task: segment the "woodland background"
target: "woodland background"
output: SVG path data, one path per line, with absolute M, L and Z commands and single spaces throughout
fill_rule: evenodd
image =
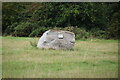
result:
M 38 3 L 34 2 L 3 2 L 2 5 L 2 28 L 3 36 L 30 37 L 40 37 L 45 31 L 50 29 L 61 30 L 66 30 L 74 32 L 76 36 L 76 39 L 86 39 L 91 38 L 114 39 L 118 39 L 118 35 L 120 35 L 118 32 L 120 29 L 119 25 L 120 25 L 119 21 L 120 15 L 119 3 L 105 3 L 81 2 L 83 3 L 77 2 L 78 3 L 74 2 L 70 3 L 71 2 L 36 2 Z

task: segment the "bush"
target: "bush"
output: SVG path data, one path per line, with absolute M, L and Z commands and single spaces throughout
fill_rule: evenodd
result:
M 75 38 L 78 39 L 88 39 L 90 36 L 89 32 L 88 32 L 83 28 L 79 28 L 76 26 L 77 27 L 70 26 L 69 27 L 65 27 L 64 30 L 70 31 L 74 33 L 75 33 Z
M 53 27 L 55 28 L 51 28 L 49 29 L 56 30 L 63 30 L 65 28 L 59 27 Z
M 29 35 L 29 37 L 37 37 L 42 36 L 43 33 L 49 29 L 49 28 L 42 27 L 37 29 L 36 29 L 32 31 Z
M 18 25 L 17 21 L 16 23 L 12 23 L 14 24 L 8 26 L 5 31 L 4 35 L 9 35 L 13 36 L 14 34 L 14 30 L 15 32 L 14 28 Z
M 30 33 L 37 27 L 39 26 L 35 23 L 27 22 L 23 22 L 21 23 L 14 28 L 15 32 L 14 30 L 14 35 L 17 36 L 25 36 L 23 37 L 29 36 Z
M 94 28 L 90 30 L 90 34 L 92 35 L 92 39 L 93 38 L 106 39 L 108 38 L 108 34 L 107 31 L 104 31 L 97 28 Z
M 51 29 L 54 30 L 62 30 L 69 31 L 75 33 L 75 38 L 78 39 L 87 39 L 91 37 L 91 34 L 84 29 L 82 28 L 78 28 L 77 26 L 73 27 L 74 26 L 71 26 L 63 28 L 61 27 L 55 27 Z
M 114 13 L 112 17 L 112 19 L 108 27 L 108 32 L 109 38 L 120 39 L 119 34 L 120 36 L 120 21 L 119 23 L 120 14 L 119 16 L 120 11 L 119 9 L 119 12 Z

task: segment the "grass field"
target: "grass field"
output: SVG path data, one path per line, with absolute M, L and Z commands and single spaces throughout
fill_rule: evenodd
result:
M 0 79 L 2 79 L 2 37 L 0 35 Z
M 30 45 L 30 41 L 38 41 L 38 38 L 34 38 L 14 37 L 3 37 L 2 40 L 3 45 L 2 52 L 3 50 L 2 56 L 2 60 L 3 64 L 2 69 L 3 70 L 2 77 L 5 78 L 49 78 L 114 78 L 118 77 L 118 44 L 117 40 L 100 40 L 98 39 L 88 40 L 82 41 L 84 40 L 77 40 L 75 46 L 74 50 L 65 50 L 67 51 L 61 50 L 54 50 L 38 49 Z

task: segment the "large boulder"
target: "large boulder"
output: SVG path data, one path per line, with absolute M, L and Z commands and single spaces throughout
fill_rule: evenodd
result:
M 37 46 L 39 48 L 45 48 L 60 49 L 70 49 L 74 48 L 75 40 L 75 34 L 71 32 L 67 31 L 57 30 L 49 30 L 45 32 L 44 32 L 40 39 L 39 40 Z

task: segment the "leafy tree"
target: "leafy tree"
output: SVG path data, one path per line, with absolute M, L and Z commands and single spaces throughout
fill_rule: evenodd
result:
M 48 2 L 40 3 L 35 3 L 37 2 L 32 3 L 28 2 L 22 3 L 17 3 L 11 2 L 13 3 L 3 3 L 3 7 L 2 11 L 3 13 L 2 17 L 3 25 L 3 33 L 7 35 L 18 36 L 38 36 L 42 35 L 43 32 L 48 29 L 52 29 L 55 27 L 59 29 L 65 29 L 71 27 L 69 26 L 73 26 L 72 30 L 71 31 L 75 32 L 80 39 L 81 34 L 83 38 L 85 36 L 89 37 L 89 33 L 93 35 L 94 37 L 98 37 L 102 36 L 102 38 L 104 38 L 106 37 L 102 35 L 106 35 L 109 38 L 115 38 L 117 34 L 118 35 L 117 31 L 119 31 L 119 23 L 118 19 L 119 15 L 119 4 L 117 3 L 95 3 L 89 2 L 85 3 L 67 2 L 54 2 L 56 3 L 51 2 L 47 3 Z M 74 29 L 78 29 L 79 30 L 74 30 Z M 77 28 L 75 27 L 76 25 L 77 27 Z M 113 33 L 112 31 L 113 29 Z

